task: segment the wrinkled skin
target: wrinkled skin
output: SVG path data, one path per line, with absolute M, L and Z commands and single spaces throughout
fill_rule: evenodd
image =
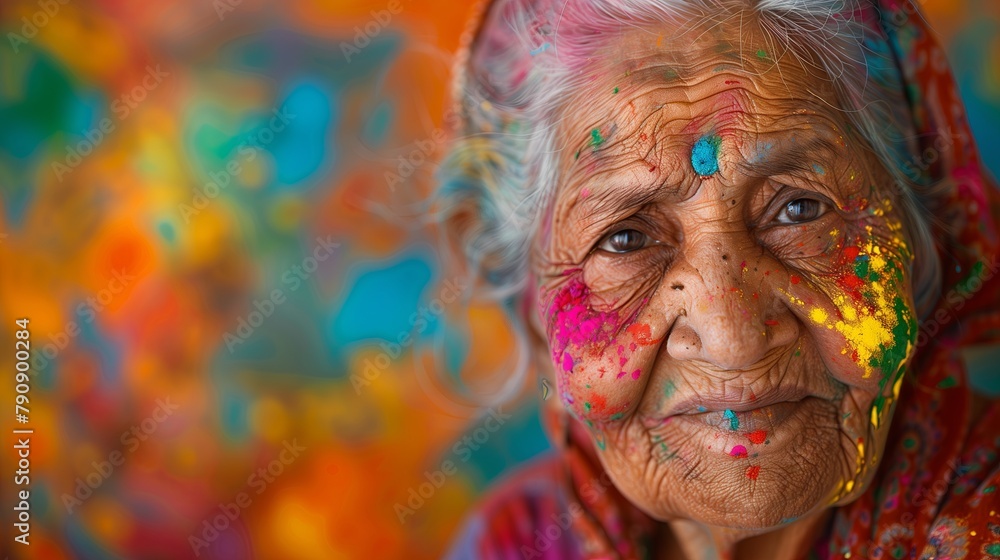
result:
M 916 329 L 905 233 L 885 169 L 847 125 L 830 86 L 787 53 L 760 54 L 726 44 L 723 38 L 740 36 L 736 26 L 723 25 L 681 43 L 665 42 L 657 30 L 631 30 L 586 69 L 597 76 L 565 103 L 561 120 L 562 172 L 546 229 L 537 240 L 533 266 L 537 280 L 535 328 L 546 374 L 554 381 L 562 405 L 590 431 L 600 460 L 618 488 L 631 502 L 669 527 L 663 546 L 680 546 L 690 559 L 707 550 L 719 557 L 788 556 L 826 520 L 831 507 L 856 499 L 869 483 L 882 453 L 901 372 L 909 358 Z

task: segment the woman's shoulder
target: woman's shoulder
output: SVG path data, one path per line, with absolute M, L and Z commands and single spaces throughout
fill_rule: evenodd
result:
M 570 527 L 573 522 L 571 508 L 567 507 L 565 479 L 565 465 L 554 452 L 537 458 L 514 471 L 493 485 L 470 516 L 465 521 L 446 558 L 450 560 L 483 559 L 499 560 L 516 559 L 570 559 L 580 557 Z

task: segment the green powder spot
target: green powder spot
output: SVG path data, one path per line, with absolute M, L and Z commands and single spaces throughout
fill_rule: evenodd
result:
M 624 417 L 624 413 L 620 412 L 615 414 L 610 417 L 610 420 L 614 421 L 619 420 Z
M 674 394 L 676 390 L 676 386 L 673 381 L 668 381 L 665 386 L 664 390 L 665 396 L 669 398 Z
M 766 51 L 762 49 L 759 49 L 756 53 L 757 57 L 761 59 L 766 59 L 768 55 Z
M 619 93 L 619 89 L 620 88 L 616 87 L 613 89 L 613 93 L 615 94 Z
M 988 494 L 992 493 L 996 490 L 996 486 L 988 486 L 982 490 L 982 494 Z
M 731 410 L 727 409 L 724 412 L 724 418 L 728 419 L 730 423 L 730 429 L 734 431 L 739 428 L 739 421 L 736 415 Z
M 868 275 L 869 271 L 869 259 L 868 255 L 859 255 L 855 260 L 855 273 L 858 278 L 864 279 Z
M 578 161 L 580 154 L 580 150 L 577 150 L 575 154 L 575 159 L 577 159 Z
M 601 450 L 605 450 L 605 443 L 603 439 L 598 439 L 596 443 Z
M 591 409 L 591 403 L 587 402 L 585 402 L 584 405 L 586 411 L 589 412 Z
M 604 142 L 604 138 L 602 137 L 599 129 L 596 128 L 591 131 L 591 146 L 598 147 Z
M 984 547 L 985 552 L 991 556 L 996 557 L 1000 557 L 1000 543 L 992 543 Z
M 664 73 L 664 78 L 668 80 L 672 80 L 677 78 L 679 76 L 678 74 L 675 70 L 671 69 L 667 69 Z

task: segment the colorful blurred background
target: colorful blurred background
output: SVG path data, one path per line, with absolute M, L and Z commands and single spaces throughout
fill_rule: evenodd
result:
M 422 204 L 444 144 L 451 61 L 470 12 L 470 2 L 443 0 L 359 0 L 268 2 L 261 0 L 183 0 L 170 3 L 81 0 L 4 0 L 0 5 L 0 334 L 2 453 L 3 553 L 13 558 L 194 558 L 235 559 L 438 558 L 483 489 L 504 471 L 548 449 L 538 418 L 539 388 L 527 382 L 518 401 L 499 409 L 477 409 L 463 391 L 493 392 L 516 362 L 512 337 L 496 307 L 467 301 L 471 290 L 450 269 Z M 925 10 L 947 46 L 986 162 L 1000 175 L 1000 4 L 994 0 L 926 0 Z M 15 543 L 17 442 L 13 429 L 30 429 L 30 547 Z M 32 352 L 27 423 L 15 421 L 14 342 L 20 318 L 27 318 Z

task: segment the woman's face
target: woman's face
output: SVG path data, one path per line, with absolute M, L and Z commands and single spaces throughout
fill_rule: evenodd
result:
M 687 45 L 666 45 L 657 32 L 628 32 L 601 60 L 597 76 L 566 102 L 561 119 L 562 176 L 536 258 L 540 320 L 561 402 L 590 432 L 604 467 L 626 497 L 657 519 L 689 519 L 712 525 L 755 530 L 774 527 L 858 496 L 873 473 L 883 448 L 899 380 L 917 332 L 909 274 L 910 254 L 889 176 L 842 117 L 828 82 L 809 74 L 787 53 L 742 50 L 709 33 Z

